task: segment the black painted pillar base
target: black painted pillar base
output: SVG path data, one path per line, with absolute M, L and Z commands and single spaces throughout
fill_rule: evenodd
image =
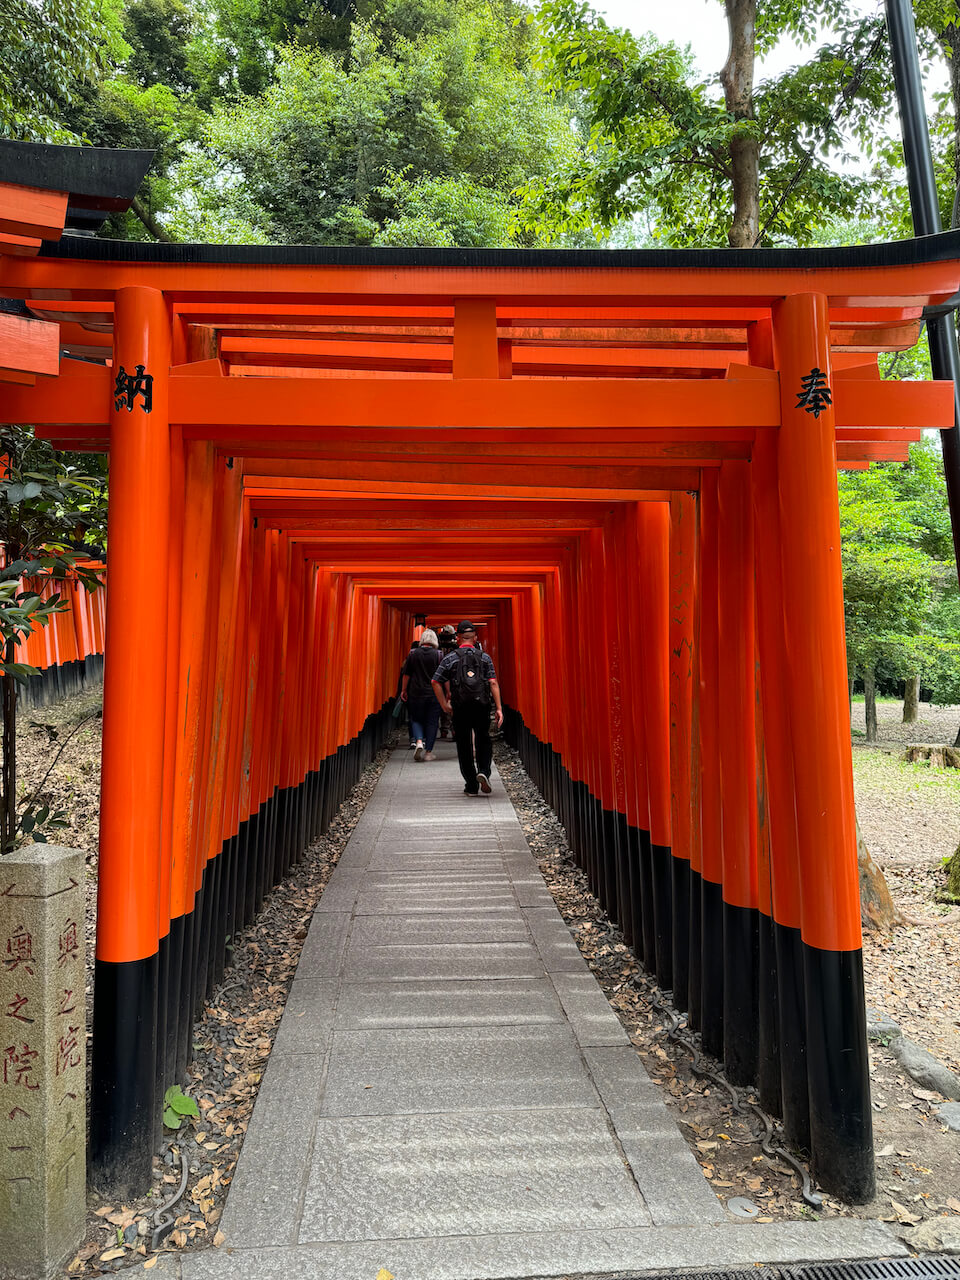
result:
M 638 954 L 648 972 L 652 974 L 656 973 L 656 926 L 652 848 L 649 831 L 639 830 L 639 879 L 640 883 L 639 904 L 641 925 L 640 938 L 642 946 L 642 954 Z
M 785 1136 L 796 1147 L 805 1151 L 810 1150 L 810 1124 L 807 1070 L 807 1048 L 803 946 L 799 929 L 774 923 L 772 927 L 776 957 L 781 1079 L 781 1100 Z
M 723 909 L 721 885 L 701 876 L 701 954 L 703 958 L 701 977 L 701 1033 L 704 1050 L 716 1058 L 722 1061 L 724 1049 L 723 1018 L 724 1006 L 724 969 L 720 959 L 723 955 Z
M 758 1091 L 761 1106 L 771 1114 L 778 1117 L 782 1115 L 781 1074 L 776 959 L 772 920 L 769 915 L 759 913 L 758 992 L 759 1025 L 758 1030 Z
M 603 807 L 598 803 L 598 814 L 602 884 L 603 895 L 601 901 L 603 906 L 612 922 L 622 928 L 623 921 L 619 900 L 618 852 L 616 832 L 616 815 L 614 811 Z
M 655 969 L 659 986 L 665 990 L 672 989 L 673 982 L 672 967 L 672 931 L 673 917 L 672 894 L 672 855 L 669 846 L 650 843 L 654 901 L 655 941 Z
M 169 981 L 167 991 L 167 1011 L 163 1042 L 158 1044 L 158 1052 L 164 1058 L 164 1077 L 168 1087 L 179 1079 L 178 1060 L 178 1047 L 180 1039 L 180 1026 L 183 1013 L 181 1002 L 183 983 L 183 956 L 186 917 L 180 916 L 171 920 L 168 939 L 169 965 Z
M 758 1043 L 758 962 L 759 940 L 757 910 L 723 902 L 723 964 L 724 974 L 723 997 L 723 1058 L 727 1076 L 733 1085 L 751 1085 L 757 1081 L 759 1056 Z
M 156 1097 L 158 954 L 141 960 L 119 963 L 96 960 L 95 977 L 89 1178 L 95 1189 L 108 1198 L 127 1201 L 143 1195 L 151 1188 L 155 1108 L 160 1103 Z
M 197 908 L 199 899 L 195 897 L 193 910 L 183 917 L 183 934 L 180 989 L 179 994 L 179 1013 L 177 1021 L 177 1061 L 174 1079 L 181 1079 L 190 1060 L 193 1039 L 192 1034 L 195 1001 Z
M 690 957 L 690 863 L 679 857 L 671 857 L 673 927 L 672 932 L 672 979 L 673 1001 L 676 1008 L 682 1012 L 687 1010 L 689 1002 Z
M 702 1024 L 702 879 L 699 872 L 691 868 L 689 874 L 689 937 L 687 998 L 687 1025 L 693 1030 L 699 1030 Z
M 806 997 L 812 1174 L 825 1191 L 851 1204 L 865 1203 L 875 1195 L 875 1172 L 863 978 L 862 951 L 823 951 L 803 944 Z
M 633 899 L 630 878 L 631 845 L 630 830 L 626 815 L 617 811 L 615 817 L 617 828 L 617 893 L 620 915 L 620 927 L 627 945 L 632 947 L 634 942 L 633 907 Z
M 166 1090 L 174 1081 L 166 1075 L 166 1048 L 169 1032 L 168 1026 L 170 993 L 172 978 L 170 965 L 171 959 L 170 937 L 169 933 L 159 940 L 157 963 L 155 1086 L 155 1099 L 162 1103 Z M 162 1106 L 156 1105 L 153 1114 L 153 1150 L 159 1150 L 163 1139 Z

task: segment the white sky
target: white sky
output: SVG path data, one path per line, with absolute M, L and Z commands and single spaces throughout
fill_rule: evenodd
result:
M 728 44 L 726 20 L 722 3 L 718 0 L 595 0 L 596 6 L 613 25 L 628 27 L 636 32 L 653 31 L 660 39 L 669 39 L 682 46 L 689 43 L 692 47 L 696 61 L 704 73 L 719 72 L 727 56 Z M 804 55 L 792 40 L 784 39 L 761 66 L 760 74 L 774 74 L 802 59 Z M 850 7 L 866 14 L 881 7 L 881 0 L 850 0 Z
M 723 5 L 717 0 L 595 0 L 595 5 L 611 25 L 626 27 L 636 32 L 652 31 L 661 39 L 672 40 L 680 45 L 691 43 L 698 64 L 704 72 L 719 71 L 726 58 L 728 46 L 727 29 Z
M 697 64 L 705 74 L 718 73 L 726 59 L 728 48 L 727 26 L 722 0 L 593 0 L 595 6 L 612 25 L 627 27 L 638 33 L 650 30 L 662 40 L 671 40 L 681 46 L 690 43 Z M 798 46 L 790 39 L 784 39 L 758 68 L 758 77 L 775 74 L 809 56 L 809 51 Z M 882 0 L 849 0 L 851 8 L 865 15 L 882 10 Z M 943 88 L 948 83 L 943 72 Z

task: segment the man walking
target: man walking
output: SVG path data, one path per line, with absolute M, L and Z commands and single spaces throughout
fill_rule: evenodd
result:
M 464 793 L 468 795 L 489 794 L 491 790 L 492 745 L 490 737 L 490 700 L 494 703 L 498 728 L 504 722 L 500 691 L 492 659 L 477 647 L 478 639 L 476 629 L 471 622 L 464 620 L 457 627 L 458 648 L 442 660 L 433 677 L 432 685 L 442 710 L 452 714 L 460 770 L 465 782 Z

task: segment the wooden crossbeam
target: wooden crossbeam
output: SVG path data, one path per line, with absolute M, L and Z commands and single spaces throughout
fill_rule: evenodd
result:
M 5 312 L 0 312 L 0 368 L 15 373 L 30 375 L 56 375 L 59 368 L 59 327 L 55 324 Z
M 61 257 L 41 257 L 26 263 L 12 259 L 7 263 L 5 285 L 11 297 L 38 291 L 107 299 L 124 287 L 150 287 L 165 291 L 172 303 L 206 300 L 207 306 L 253 299 L 286 305 L 306 304 L 322 296 L 328 305 L 369 306 L 371 297 L 391 306 L 447 307 L 456 298 L 488 298 L 504 313 L 551 304 L 579 307 L 658 306 L 686 307 L 688 303 L 728 307 L 766 307 L 797 292 L 798 272 L 786 266 L 740 267 L 702 271 L 682 266 L 639 266 L 626 270 L 612 259 L 609 266 L 554 268 L 494 265 L 487 266 L 341 265 L 286 263 L 264 268 L 263 262 L 163 261 L 112 261 L 107 271 L 100 261 Z M 843 266 L 808 269 L 803 288 L 822 291 L 834 307 L 919 307 L 946 302 L 960 287 L 960 262 L 948 260 L 885 266 Z
M 449 373 L 453 370 L 454 350 L 452 342 L 365 342 L 279 337 L 252 339 L 240 336 L 222 337 L 219 350 L 229 365 L 316 368 L 361 368 L 371 372 L 382 369 L 400 369 Z M 594 376 L 601 373 L 616 374 L 631 370 L 678 369 L 723 371 L 730 357 L 726 351 L 677 346 L 673 348 L 616 348 L 609 346 L 513 344 L 512 369 L 514 375 L 527 373 Z

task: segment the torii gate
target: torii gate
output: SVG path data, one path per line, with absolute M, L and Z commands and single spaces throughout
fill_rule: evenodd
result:
M 148 1184 L 160 1093 L 186 1065 L 194 1012 L 223 969 L 225 945 L 332 812 L 386 732 L 397 671 L 416 614 L 481 610 L 498 657 L 512 737 L 564 826 L 605 907 L 736 1083 L 756 1083 L 827 1189 L 854 1202 L 872 1195 L 873 1166 L 835 468 L 905 457 L 921 428 L 953 424 L 951 384 L 881 382 L 876 354 L 913 345 L 925 314 L 960 290 L 960 233 L 858 248 L 742 251 L 465 250 L 155 245 L 57 236 L 49 191 L 71 192 L 47 171 L 36 187 L 0 186 L 0 292 L 20 300 L 61 358 L 29 374 L 16 364 L 0 394 L 0 418 L 30 424 L 61 447 L 111 450 L 109 569 L 91 1169 L 97 1184 L 130 1193 Z

